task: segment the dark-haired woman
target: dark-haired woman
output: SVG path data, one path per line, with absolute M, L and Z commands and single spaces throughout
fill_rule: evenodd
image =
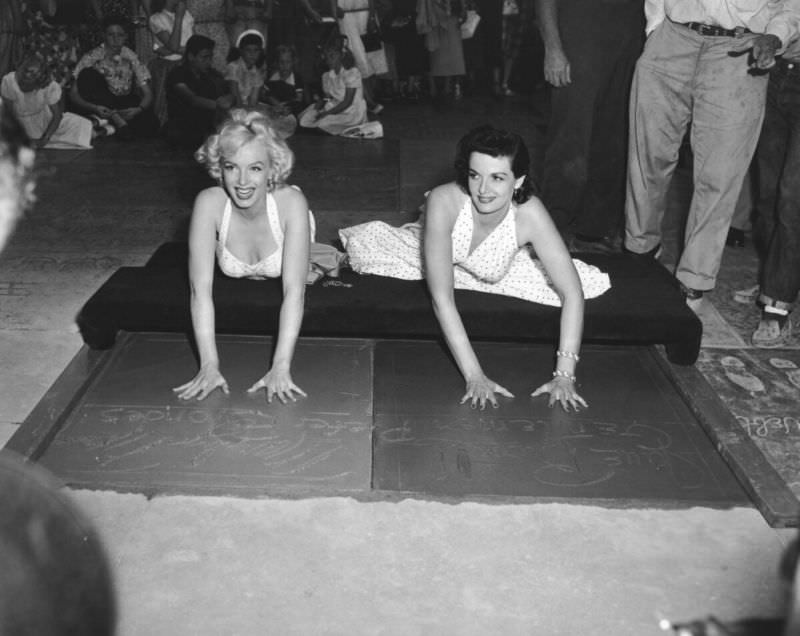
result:
M 561 329 L 556 368 L 552 379 L 531 394 L 550 393 L 550 404 L 559 403 L 566 409 L 587 405 L 575 389 L 575 371 L 581 344 L 584 298 L 598 296 L 609 288 L 608 276 L 591 266 L 572 260 L 547 211 L 536 197 L 529 175 L 530 160 L 527 148 L 518 135 L 486 126 L 471 131 L 459 143 L 455 161 L 457 180 L 437 187 L 428 194 L 423 221 L 396 228 L 377 221 L 343 229 L 338 232 L 355 271 L 411 280 L 425 278 L 431 293 L 434 310 L 447 342 L 467 385 L 462 401 L 485 407 L 487 401 L 497 407 L 496 394 L 513 397 L 504 387 L 486 377 L 471 346 L 454 301 L 454 288 L 512 296 L 534 302 L 561 306 Z

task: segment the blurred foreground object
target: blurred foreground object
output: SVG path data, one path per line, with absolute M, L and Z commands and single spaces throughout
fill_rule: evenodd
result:
M 24 463 L 20 457 L 8 450 L 0 450 L 0 578 L 0 634 L 11 636 L 106 636 L 114 633 L 115 619 L 115 601 L 110 570 L 100 540 L 88 521 L 60 489 L 61 485 L 46 471 L 34 465 Z

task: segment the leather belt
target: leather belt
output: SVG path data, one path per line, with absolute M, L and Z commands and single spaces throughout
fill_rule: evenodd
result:
M 747 33 L 751 33 L 751 31 L 744 27 L 738 27 L 734 29 L 728 29 L 718 26 L 695 22 L 683 23 L 683 25 L 693 30 L 702 35 L 711 36 L 737 37 Z

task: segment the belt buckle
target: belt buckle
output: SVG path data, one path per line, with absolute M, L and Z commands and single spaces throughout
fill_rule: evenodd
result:
M 743 36 L 746 32 L 747 31 L 746 27 L 738 26 L 733 29 L 734 35 L 734 37 L 739 38 Z

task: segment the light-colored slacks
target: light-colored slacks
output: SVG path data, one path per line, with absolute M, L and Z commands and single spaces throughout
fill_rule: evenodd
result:
M 637 253 L 648 252 L 661 242 L 661 221 L 666 207 L 666 194 L 677 162 L 680 146 L 688 128 L 694 156 L 693 191 L 686 226 L 683 251 L 676 269 L 676 278 L 687 287 L 698 290 L 711 290 L 715 285 L 727 234 L 744 178 L 756 147 L 764 113 L 768 75 L 751 73 L 747 53 L 731 56 L 732 48 L 742 43 L 743 38 L 754 39 L 756 35 L 746 34 L 736 37 L 700 35 L 687 27 L 666 20 L 651 33 L 636 67 L 631 93 L 628 174 L 626 200 L 626 248 Z

